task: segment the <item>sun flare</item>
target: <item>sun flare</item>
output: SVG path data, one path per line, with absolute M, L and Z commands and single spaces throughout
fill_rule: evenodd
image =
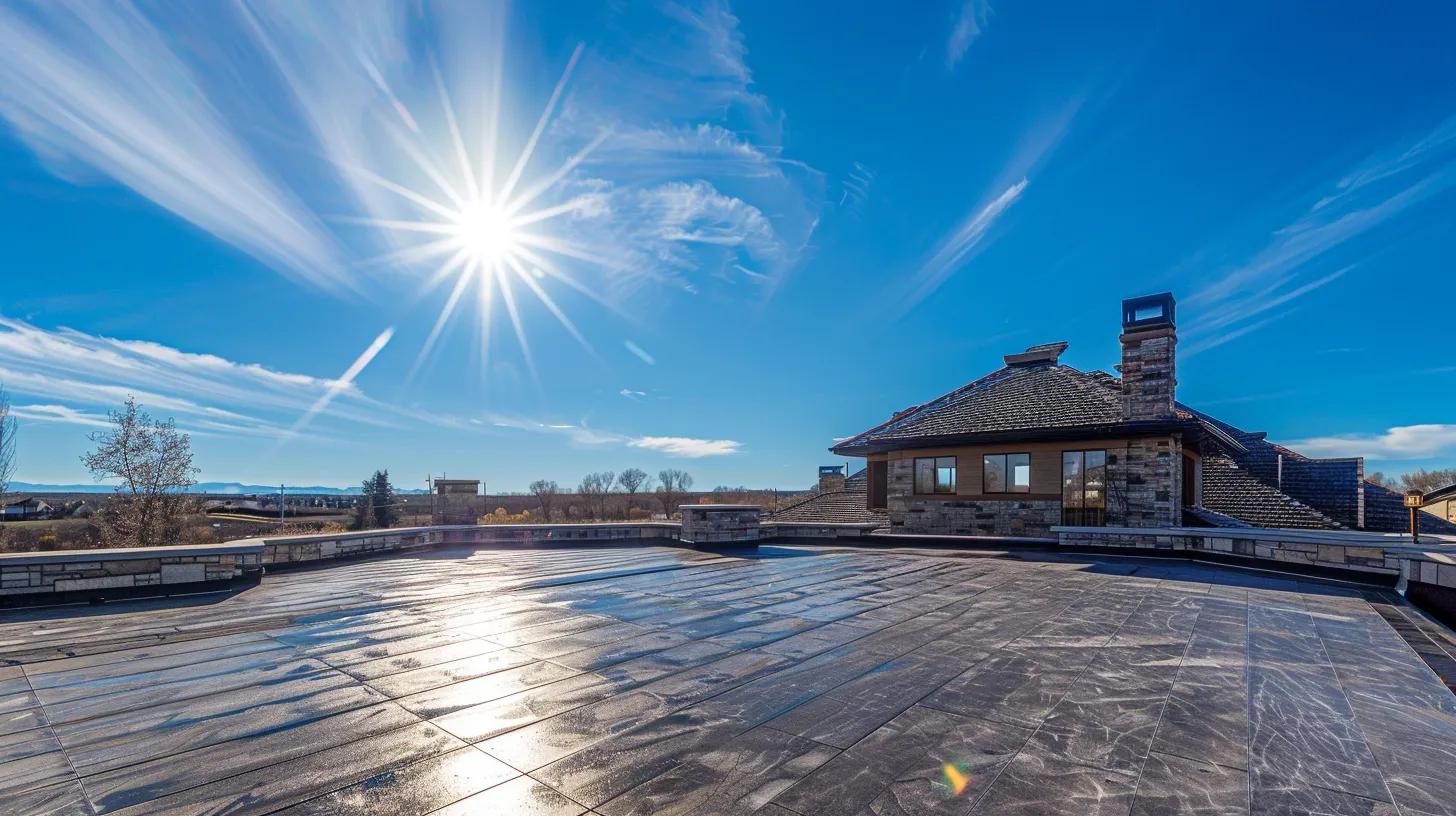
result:
M 599 293 L 575 277 L 560 261 L 569 260 L 605 267 L 605 259 L 553 232 L 551 220 L 582 210 L 586 200 L 561 194 L 560 184 L 606 136 L 589 144 L 556 169 L 532 179 L 527 168 L 583 48 L 578 45 L 532 133 L 512 164 L 496 154 L 499 109 L 490 111 L 478 130 L 487 134 L 486 148 L 473 156 L 455 116 L 455 109 L 442 80 L 436 81 L 450 148 L 432 150 L 414 139 L 422 137 L 417 118 L 397 103 L 401 119 L 397 131 L 404 154 L 430 183 L 414 189 L 360 167 L 350 168 L 357 176 L 393 194 L 413 211 L 408 217 L 344 219 L 400 236 L 416 236 L 419 240 L 375 260 L 405 266 L 428 265 L 434 268 L 424 282 L 427 291 L 453 281 L 443 306 L 417 358 L 415 368 L 422 364 L 470 289 L 475 291 L 482 361 L 488 361 L 494 311 L 503 308 L 533 377 L 535 372 L 518 294 L 532 296 L 579 343 L 592 353 L 590 345 L 552 297 L 547 285 L 558 284 L 606 305 Z
M 456 250 L 465 253 L 469 260 L 481 266 L 492 267 L 514 260 L 520 248 L 518 244 L 518 224 L 501 208 L 482 202 L 476 202 L 462 208 L 454 220 L 452 233 Z

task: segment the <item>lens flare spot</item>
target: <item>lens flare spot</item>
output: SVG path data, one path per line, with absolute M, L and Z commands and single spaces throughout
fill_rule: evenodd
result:
M 951 763 L 947 763 L 942 767 L 946 786 L 953 797 L 962 795 L 966 789 L 970 780 L 958 767 Z

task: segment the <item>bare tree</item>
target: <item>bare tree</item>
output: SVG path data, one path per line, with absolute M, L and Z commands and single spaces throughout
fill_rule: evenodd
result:
M 636 495 L 640 489 L 648 489 L 649 477 L 645 471 L 637 468 L 628 468 L 618 474 L 617 481 L 627 496 L 626 511 L 629 516 L 634 505 Z
M 110 411 L 111 430 L 89 434 L 89 439 L 98 446 L 81 459 L 96 480 L 119 479 L 120 483 L 100 515 L 103 540 L 110 546 L 146 546 L 171 543 L 176 540 L 194 503 L 184 492 L 196 482 L 189 436 L 176 430 L 174 420 L 158 421 L 139 409 L 134 397 L 128 399 L 122 411 Z
M 617 475 L 617 482 L 629 496 L 637 493 L 639 489 L 643 489 L 648 484 L 649 476 L 645 471 L 637 468 L 628 468 Z
M 1399 485 L 1397 480 L 1386 476 L 1383 472 L 1376 471 L 1365 476 L 1365 481 L 1393 490 L 1399 490 Z
M 1451 468 L 1428 470 L 1420 467 L 1415 470 L 1404 474 L 1399 479 L 1399 489 L 1407 491 L 1412 490 L 1418 490 L 1425 493 L 1456 483 L 1456 468 Z
M 560 491 L 558 484 L 554 481 L 542 479 L 532 482 L 529 486 L 529 490 L 537 499 L 541 507 L 543 518 L 549 523 L 553 504 Z
M 578 491 L 583 497 L 595 518 L 601 519 L 605 518 L 607 498 L 616 480 L 616 473 L 609 471 L 590 473 L 583 477 Z
M 11 406 L 8 393 L 0 384 L 0 498 L 8 492 L 10 480 L 14 473 L 15 457 L 16 421 L 10 410 Z
M 673 469 L 664 469 L 657 474 L 659 483 L 655 493 L 663 506 L 665 514 L 670 518 L 676 510 L 678 503 L 693 484 L 693 478 L 684 471 Z

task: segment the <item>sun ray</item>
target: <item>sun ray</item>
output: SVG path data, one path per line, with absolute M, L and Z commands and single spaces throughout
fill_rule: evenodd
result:
M 431 330 L 406 377 L 407 382 L 412 381 L 432 350 L 439 337 L 448 323 L 464 293 L 472 281 L 471 276 L 464 274 L 460 274 L 443 308 L 437 317 Z
M 604 267 L 611 267 L 615 265 L 611 260 L 599 255 L 595 255 L 571 243 L 545 236 L 536 235 L 528 233 L 523 233 L 519 236 L 518 243 L 525 246 L 530 246 L 556 254 L 584 261 Z
M 364 217 L 351 217 L 343 216 L 336 219 L 341 222 L 380 227 L 393 230 L 451 235 L 457 233 L 458 227 L 452 224 L 430 221 L 416 221 L 393 219 L 383 219 Z
M 428 156 L 396 131 L 392 137 L 403 153 L 414 162 L 419 169 L 440 189 L 456 209 L 462 208 L 466 204 L 466 200 L 445 177 L 443 173 Z
M 500 286 L 501 294 L 526 366 L 534 384 L 539 388 L 540 382 L 531 349 L 523 327 L 510 282 L 512 276 L 505 274 L 500 274 L 502 271 L 498 264 L 492 271 L 492 275 L 496 278 Z
M 357 173 L 360 177 L 396 194 L 427 210 L 435 213 L 445 219 L 453 218 L 456 213 L 449 208 L 427 197 L 386 179 L 364 168 L 347 164 L 340 164 L 342 168 L 353 173 Z
M 510 199 L 510 195 L 525 169 L 552 114 L 564 91 L 566 85 L 584 49 L 584 43 L 578 43 L 546 106 L 525 146 L 518 157 L 515 165 L 500 191 L 499 198 L 504 201 Z
M 507 259 L 517 276 L 533 293 L 537 298 L 579 344 L 595 357 L 596 351 L 567 316 L 544 289 L 535 279 L 531 272 L 527 270 L 514 258 Z
M 528 205 L 543 193 L 557 184 L 586 159 L 598 147 L 611 135 L 611 131 L 605 131 L 571 157 L 559 168 L 549 176 L 527 189 L 519 196 L 510 202 L 510 208 L 512 212 L 516 212 Z
M 421 244 L 413 245 L 371 257 L 360 262 L 359 267 L 365 267 L 400 265 L 411 265 L 443 254 L 447 254 L 456 246 L 454 237 L 447 237 Z
M 561 204 L 533 211 L 524 215 L 516 216 L 511 219 L 512 225 L 517 228 L 553 218 L 559 215 L 579 210 L 583 205 L 582 200 L 578 197 Z
M 476 183 L 472 165 L 464 142 L 444 80 L 437 63 L 432 58 L 431 66 L 450 136 L 462 174 L 466 181 L 469 200 L 477 202 L 480 198 L 480 193 Z
M 481 160 L 479 187 L 483 192 L 484 199 L 487 204 L 494 204 L 494 193 L 496 156 L 499 144 L 500 116 L 503 82 L 503 64 L 504 54 L 503 39 L 504 25 L 494 26 L 496 36 L 495 47 L 490 50 L 492 57 L 487 85 L 489 96 L 486 115 L 487 119 L 484 131 L 484 142 Z

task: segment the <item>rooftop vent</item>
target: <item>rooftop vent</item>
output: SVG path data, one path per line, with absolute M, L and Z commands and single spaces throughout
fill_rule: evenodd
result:
M 1064 341 L 1032 346 L 1022 353 L 1007 355 L 1003 357 L 1005 365 L 1010 366 L 1028 365 L 1042 363 L 1057 364 L 1060 355 L 1068 348 L 1069 344 Z

